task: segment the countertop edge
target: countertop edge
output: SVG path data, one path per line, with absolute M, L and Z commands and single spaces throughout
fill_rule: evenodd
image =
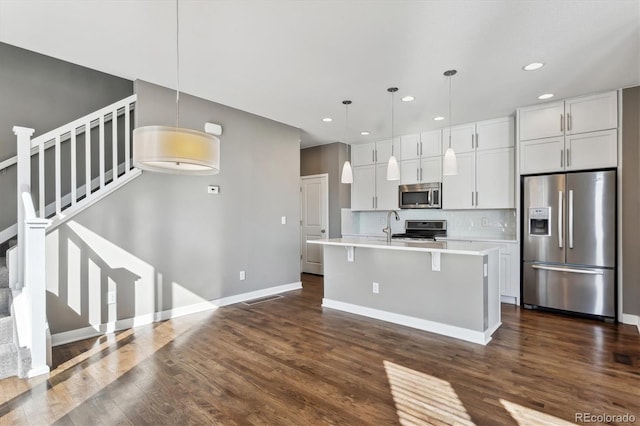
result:
M 307 243 L 312 244 L 337 246 L 350 247 L 357 247 L 378 249 L 407 251 L 430 252 L 437 252 L 451 254 L 470 255 L 481 256 L 486 255 L 495 250 L 499 250 L 499 247 L 487 247 L 480 250 L 469 250 L 461 249 L 441 248 L 412 246 L 408 246 L 406 242 L 393 242 L 390 244 L 376 244 L 372 242 L 342 241 L 318 240 L 308 240 Z

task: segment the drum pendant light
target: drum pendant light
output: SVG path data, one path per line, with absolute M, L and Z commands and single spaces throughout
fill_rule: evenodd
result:
M 220 169 L 220 140 L 214 135 L 190 129 L 179 128 L 179 69 L 180 59 L 179 36 L 179 4 L 176 0 L 176 127 L 164 126 L 146 126 L 138 128 L 133 131 L 133 166 L 145 170 L 162 173 L 196 175 L 209 175 L 218 174 Z
M 352 168 L 350 162 L 350 146 L 348 142 L 349 119 L 348 112 L 348 107 L 353 102 L 349 100 L 345 100 L 341 103 L 345 105 L 346 124 L 345 125 L 345 144 L 347 144 L 348 150 L 348 158 L 345 162 L 343 166 L 341 179 L 341 183 L 346 184 L 353 184 L 353 177 Z
M 387 175 L 386 179 L 389 181 L 395 181 L 400 180 L 400 173 L 399 166 L 397 160 L 394 155 L 394 95 L 398 88 L 393 87 L 386 90 L 391 93 L 391 155 L 388 162 L 387 171 Z
M 455 152 L 451 146 L 451 77 L 457 73 L 457 70 L 449 70 L 444 72 L 444 74 L 449 80 L 449 142 L 449 146 L 445 153 L 444 157 L 443 166 L 443 175 L 448 176 L 457 175 L 457 160 Z

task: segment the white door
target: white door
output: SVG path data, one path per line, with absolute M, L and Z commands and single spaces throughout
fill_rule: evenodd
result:
M 306 176 L 301 178 L 301 247 L 302 263 L 301 268 L 303 273 L 323 274 L 323 253 L 322 246 L 307 243 L 308 240 L 328 239 L 328 174 L 320 175 Z

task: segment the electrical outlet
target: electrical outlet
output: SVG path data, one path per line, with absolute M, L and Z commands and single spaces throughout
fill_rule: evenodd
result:
M 116 291 L 109 291 L 107 294 L 107 304 L 115 304 L 116 302 Z
M 286 225 L 287 221 L 287 220 L 286 216 L 281 216 L 281 223 L 282 225 Z
M 208 194 L 219 194 L 219 186 L 215 185 L 209 185 L 208 184 L 207 189 Z
M 246 279 L 246 275 L 244 270 L 243 270 L 242 271 L 241 270 L 239 274 L 239 278 L 242 282 L 243 281 Z
M 481 226 L 483 227 L 487 227 L 489 225 L 489 221 L 488 218 L 484 217 L 481 220 Z
M 373 282 L 372 289 L 372 291 L 374 294 L 378 294 L 379 292 L 379 283 L 375 282 Z

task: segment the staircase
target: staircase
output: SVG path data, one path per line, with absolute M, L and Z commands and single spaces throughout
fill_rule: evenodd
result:
M 0 256 L 0 379 L 11 376 L 30 377 L 49 372 L 47 361 L 50 348 L 46 310 L 45 238 L 47 234 L 80 212 L 140 175 L 141 171 L 132 167 L 131 148 L 132 114 L 137 98 L 133 95 L 31 140 L 34 129 L 19 127 L 13 129 L 17 137 L 18 156 L 1 163 L 6 166 L 13 162 L 17 163 L 18 179 L 18 208 L 16 225 L 0 231 L 0 243 L 17 234 L 18 246 L 10 249 L 6 258 Z M 37 192 L 32 193 L 31 163 L 36 165 Z M 44 179 L 51 179 L 54 185 L 47 185 Z M 10 259 L 11 275 L 6 265 Z M 54 161 L 44 161 L 47 156 Z M 38 159 L 32 162 L 32 156 Z
M 31 365 L 30 351 L 26 347 L 20 348 L 17 343 L 15 316 L 12 313 L 12 292 L 9 286 L 9 274 L 5 257 L 0 257 L 0 379 L 16 375 L 22 378 L 26 377 Z

